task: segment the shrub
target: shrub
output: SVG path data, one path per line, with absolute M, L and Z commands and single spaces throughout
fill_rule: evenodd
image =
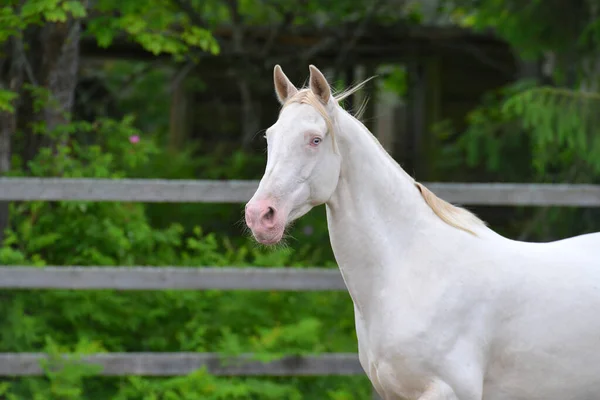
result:
M 0 349 L 5 352 L 34 352 L 63 353 L 192 351 L 231 354 L 254 352 L 264 358 L 287 354 L 356 351 L 352 303 L 346 292 L 321 292 L 309 293 L 233 291 L 134 291 L 95 290 L 83 291 L 59 290 L 1 291 L 0 311 L 5 317 L 0 326 Z M 20 202 L 11 204 L 10 227 L 0 253 L 0 264 L 6 265 L 157 266 L 261 266 L 265 267 L 314 265 L 324 260 L 323 254 L 306 247 L 297 253 L 290 249 L 264 250 L 247 240 L 237 243 L 197 227 L 189 230 L 175 223 L 160 228 L 153 226 L 146 212 L 146 204 L 66 201 L 62 202 Z M 198 371 L 187 376 L 161 379 L 140 377 L 100 378 L 96 368 L 79 368 L 67 364 L 61 371 L 48 370 L 45 376 L 4 380 L 0 389 L 6 399 L 144 399 L 272 399 L 329 398 L 338 400 L 368 398 L 370 387 L 366 378 L 222 378 Z M 165 156 L 150 139 L 134 128 L 132 119 L 102 120 L 94 124 L 76 123 L 55 134 L 60 144 L 51 149 L 43 149 L 27 167 L 15 170 L 13 174 L 47 177 L 121 178 L 133 176 L 156 158 Z

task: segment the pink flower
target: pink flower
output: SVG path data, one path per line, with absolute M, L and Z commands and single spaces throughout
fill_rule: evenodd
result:
M 140 137 L 137 135 L 132 135 L 134 136 L 130 136 L 129 139 L 130 143 L 134 144 L 139 142 L 140 141 Z

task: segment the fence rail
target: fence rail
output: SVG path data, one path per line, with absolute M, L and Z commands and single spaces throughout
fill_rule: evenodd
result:
M 224 181 L 206 180 L 100 179 L 28 178 L 0 178 L 0 201 L 40 200 L 51 201 L 76 200 L 95 201 L 162 202 L 243 203 L 249 200 L 258 186 L 258 182 L 237 180 Z M 467 205 L 548 206 L 577 206 L 600 207 L 600 185 L 564 184 L 464 183 L 434 183 L 423 183 L 439 196 L 450 202 Z
M 347 290 L 338 269 L 304 268 L 164 267 L 51 267 L 38 268 L 22 266 L 0 267 L 0 289 L 67 289 L 166 290 L 171 289 L 212 290 L 291 290 L 295 291 L 334 290 Z M 103 201 L 193 203 L 243 203 L 248 201 L 258 186 L 258 182 L 237 180 L 224 181 L 190 180 L 23 178 L 0 178 L 0 201 Z M 100 365 L 104 376 L 142 375 L 149 376 L 172 376 L 185 375 L 203 367 L 214 375 L 245 376 L 291 376 L 364 375 L 356 354 L 341 353 L 303 356 L 289 356 L 270 362 L 255 361 L 249 354 L 223 359 L 222 355 L 211 353 L 107 353 L 81 356 L 81 362 Z M 600 185 L 476 183 L 434 183 L 423 183 L 440 197 L 450 202 L 465 205 L 516 206 L 563 206 L 600 207 Z M 49 357 L 41 353 L 0 353 L 0 376 L 37 376 L 45 374 L 39 362 Z
M 132 290 L 168 290 L 172 289 L 207 290 L 270 290 L 297 291 L 346 290 L 344 282 L 338 269 L 312 268 L 273 268 L 251 267 L 245 268 L 223 267 L 59 267 L 0 266 L 0 288 L 9 289 L 76 289 L 80 290 L 101 289 Z
M 253 354 L 246 354 L 235 357 L 226 357 L 217 353 L 191 353 L 180 352 L 176 353 L 108 353 L 84 355 L 74 362 L 99 365 L 103 368 L 99 375 L 108 376 L 125 376 L 129 375 L 148 376 L 179 376 L 191 373 L 205 366 L 210 374 L 222 376 L 315 376 L 338 375 L 364 375 L 364 371 L 360 365 L 356 354 L 346 353 L 333 353 L 317 355 L 287 356 L 273 361 L 263 362 L 253 359 Z M 49 355 L 42 353 L 0 353 L 0 376 L 40 376 L 46 374 L 41 365 L 41 360 L 49 360 Z M 55 366 L 60 366 L 61 360 L 53 360 Z M 61 356 L 66 359 L 66 355 Z

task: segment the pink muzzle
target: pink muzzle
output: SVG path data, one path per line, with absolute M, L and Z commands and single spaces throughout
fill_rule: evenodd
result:
M 285 224 L 282 213 L 279 213 L 272 200 L 252 200 L 246 204 L 245 211 L 245 220 L 253 235 L 257 241 L 263 244 L 274 244 L 279 242 L 283 235 Z

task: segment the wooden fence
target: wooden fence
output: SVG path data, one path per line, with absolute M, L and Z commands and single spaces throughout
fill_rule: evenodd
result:
M 255 181 L 171 180 L 122 180 L 100 179 L 72 179 L 0 178 L 0 201 L 33 200 L 57 201 L 62 200 L 161 202 L 243 203 L 250 199 L 259 184 Z M 465 205 L 554 206 L 577 206 L 600 207 L 600 185 L 540 184 L 467 183 L 423 183 L 433 192 L 448 201 Z
M 339 270 L 316 268 L 260 268 L 210 267 L 195 268 L 177 267 L 82 267 L 70 266 L 42 267 L 13 266 L 0 268 L 0 289 L 68 289 L 165 290 L 169 289 L 272 290 L 312 291 L 317 290 L 346 290 Z M 258 185 L 256 181 L 123 180 L 75 179 L 0 178 L 0 201 L 98 201 L 165 202 L 242 203 L 249 199 Z M 248 354 L 224 360 L 221 355 L 210 353 L 109 353 L 89 355 L 81 358 L 82 362 L 102 365 L 102 375 L 136 375 L 165 376 L 184 375 L 205 366 L 212 374 L 235 376 L 279 376 L 360 375 L 364 373 L 355 354 L 323 354 L 311 356 L 290 356 L 270 362 L 257 362 Z M 600 207 L 600 185 L 501 184 L 425 183 L 434 193 L 451 202 L 466 205 L 558 206 Z M 47 355 L 35 353 L 0 353 L 0 376 L 29 376 L 42 374 L 39 361 Z

